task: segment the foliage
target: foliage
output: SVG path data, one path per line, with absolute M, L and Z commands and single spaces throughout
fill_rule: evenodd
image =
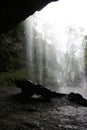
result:
M 26 62 L 25 53 L 25 44 L 26 46 L 25 41 L 26 43 L 25 38 L 24 25 L 25 24 L 21 23 L 14 28 L 8 32 L 0 35 L 0 87 L 9 87 L 14 86 L 14 79 L 17 78 L 21 78 L 19 79 L 26 77 L 27 73 L 27 71 L 25 69 Z
M 19 25 L 11 30 L 7 33 L 1 35 L 0 38 L 0 72 L 4 72 L 2 71 L 6 72 L 6 71 L 18 69 L 23 67 L 25 63 L 24 64 L 24 59 L 25 53 L 24 55 L 25 50 L 24 52 L 25 46 L 25 40 L 24 29 L 23 24 L 19 24 Z
M 27 78 L 27 74 L 28 76 L 27 71 L 28 70 L 22 69 L 17 71 L 15 70 L 16 71 L 5 72 L 1 72 L 0 75 L 0 87 L 10 87 L 8 88 L 12 87 L 15 87 L 14 80 L 17 79 L 22 79 Z

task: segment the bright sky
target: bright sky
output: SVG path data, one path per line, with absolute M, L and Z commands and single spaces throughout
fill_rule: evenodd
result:
M 30 17 L 29 18 L 34 26 L 34 27 L 37 31 L 38 32 L 42 35 L 42 37 L 46 39 L 48 44 L 54 44 L 54 46 L 60 48 L 65 51 L 64 43 L 66 47 L 67 41 L 67 29 L 71 28 L 78 29 L 79 27 L 86 31 L 81 32 L 83 36 L 84 35 L 87 35 L 87 4 L 87 0 L 60 0 L 56 2 L 52 2 L 49 4 L 44 8 L 40 11 L 36 11 L 34 15 Z M 79 42 L 80 38 L 80 35 L 78 40 L 78 38 L 76 39 L 77 41 L 75 42 Z M 27 23 L 29 27 L 29 21 L 27 18 Z M 35 23 L 36 21 L 37 25 L 37 27 Z M 62 43 L 63 44 L 58 44 L 58 43 Z M 35 21 L 34 22 L 34 17 L 35 19 Z
M 64 29 L 64 27 L 68 25 L 73 25 L 71 24 L 75 25 L 80 26 L 84 28 L 87 28 L 87 0 L 59 0 L 61 1 L 53 2 L 48 5 L 43 9 L 39 12 L 36 12 L 36 16 L 40 18 L 42 20 L 42 24 L 47 23 L 51 24 L 57 31 L 60 30 Z
M 46 42 L 54 47 L 52 50 L 55 48 L 55 50 L 58 64 L 60 60 L 60 66 L 62 62 L 63 68 L 65 63 L 64 59 L 64 55 L 67 51 L 67 47 L 68 47 L 69 52 L 72 52 L 78 57 L 80 57 L 81 58 L 77 58 L 77 62 L 81 64 L 79 64 L 79 69 L 77 70 L 82 70 L 80 69 L 84 66 L 83 57 L 83 51 L 84 51 L 82 47 L 83 47 L 83 36 L 86 35 L 87 35 L 87 0 L 60 0 L 56 2 L 53 2 L 48 5 L 40 11 L 36 11 L 34 15 L 33 15 L 27 19 L 26 24 L 27 25 L 26 28 L 29 32 L 27 35 L 31 34 L 32 30 L 32 27 L 34 27 L 38 33 L 36 34 L 42 34 L 40 35 L 42 36 L 41 38 L 45 39 Z M 28 35 L 29 41 L 32 37 L 32 35 L 30 35 L 30 38 Z M 62 79 L 63 77 L 59 76 L 61 77 L 57 77 L 58 79 Z M 40 37 L 37 35 L 37 39 L 38 38 Z M 71 29 L 71 33 L 70 31 L 69 29 Z M 67 45 L 67 43 L 69 43 L 68 46 Z M 57 76 L 59 75 L 57 72 Z M 70 67 L 65 66 L 68 68 Z M 67 69 L 64 70 L 67 71 Z M 86 31 L 81 31 L 84 30 Z M 82 88 L 81 91 L 82 93 Z M 87 91 L 86 94 L 87 96 Z M 70 54 L 72 53 L 68 53 Z M 80 63 L 79 61 L 80 59 Z M 69 36 L 71 37 L 68 37 Z M 32 43 L 32 40 L 31 41 Z

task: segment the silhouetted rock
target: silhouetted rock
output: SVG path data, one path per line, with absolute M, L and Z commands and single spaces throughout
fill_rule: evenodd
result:
M 68 99 L 71 101 L 83 106 L 86 106 L 87 108 L 87 100 L 86 99 L 82 97 L 83 96 L 78 93 L 74 93 L 72 92 L 68 95 Z
M 53 91 L 49 90 L 51 89 L 46 88 L 42 85 L 41 84 L 33 83 L 33 82 L 29 80 L 24 79 L 22 80 L 15 80 L 15 83 L 18 88 L 21 88 L 23 94 L 27 96 L 29 97 L 27 98 L 31 98 L 32 95 L 37 94 L 35 95 L 40 95 L 42 99 L 43 98 L 47 100 L 53 97 L 60 97 L 65 95 L 63 94 L 57 93 Z
M 39 121 L 35 120 L 25 119 L 23 122 L 24 125 L 34 127 L 39 128 L 40 126 L 40 125 Z
M 40 0 L 23 0 L 20 2 L 19 0 L 15 1 L 17 0 L 12 1 L 10 0 L 5 1 L 1 0 L 0 3 L 1 1 L 0 6 L 0 33 L 6 32 L 15 26 L 26 18 L 33 14 L 35 11 L 40 10 L 48 4 L 53 1 L 57 1 L 55 0 L 42 0 L 44 1 Z

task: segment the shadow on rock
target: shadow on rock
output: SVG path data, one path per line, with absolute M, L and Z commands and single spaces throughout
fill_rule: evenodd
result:
M 83 96 L 78 93 L 74 93 L 72 92 L 68 95 L 68 99 L 73 102 L 77 104 L 82 106 L 87 107 L 87 100 L 86 99 L 82 97 Z
M 15 85 L 16 83 L 17 88 L 21 88 L 22 92 L 21 96 L 17 99 L 23 99 L 25 101 L 35 100 L 35 101 L 39 100 L 44 101 L 49 101 L 53 98 L 58 98 L 64 96 L 65 96 L 65 94 L 57 93 L 54 91 L 52 91 L 48 88 L 47 88 L 40 84 L 35 83 L 30 80 L 24 79 L 20 80 L 15 80 Z M 31 98 L 35 95 L 39 97 L 40 98 Z
M 23 93 L 18 93 L 20 94 L 17 94 L 10 96 L 11 99 L 19 103 L 23 103 L 36 102 L 51 102 L 51 100 L 49 99 L 43 98 L 40 96 L 35 95 L 31 97 Z

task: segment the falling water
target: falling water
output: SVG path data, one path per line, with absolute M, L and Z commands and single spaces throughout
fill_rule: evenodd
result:
M 84 96 L 86 97 L 86 93 L 87 91 L 86 87 L 85 68 L 85 56 L 86 42 L 85 37 L 87 34 L 85 23 L 83 23 L 84 19 L 83 12 L 81 17 L 79 17 L 79 14 L 80 6 L 78 10 L 79 11 L 73 10 L 74 16 L 73 16 L 71 8 L 73 9 L 73 5 L 74 5 L 74 9 L 76 8 L 77 10 L 78 0 L 77 1 L 73 0 L 69 1 L 70 0 L 66 0 L 66 4 L 68 1 L 68 7 L 65 5 L 64 0 L 60 0 L 62 1 L 52 3 L 39 12 L 38 11 L 36 12 L 25 21 L 26 34 L 27 44 L 27 56 L 28 62 L 27 64 L 29 72 L 29 78 L 33 80 L 34 82 L 38 82 L 53 90 L 60 92 L 68 93 L 72 91 L 80 93 Z M 73 3 L 71 4 L 72 1 L 76 2 L 74 4 Z M 80 0 L 81 5 L 82 0 Z M 52 13 L 50 13 L 51 11 L 52 9 Z M 82 22 L 81 20 L 82 18 L 83 20 Z M 78 22 L 80 21 L 80 25 Z M 57 14 L 55 13 L 58 12 Z

